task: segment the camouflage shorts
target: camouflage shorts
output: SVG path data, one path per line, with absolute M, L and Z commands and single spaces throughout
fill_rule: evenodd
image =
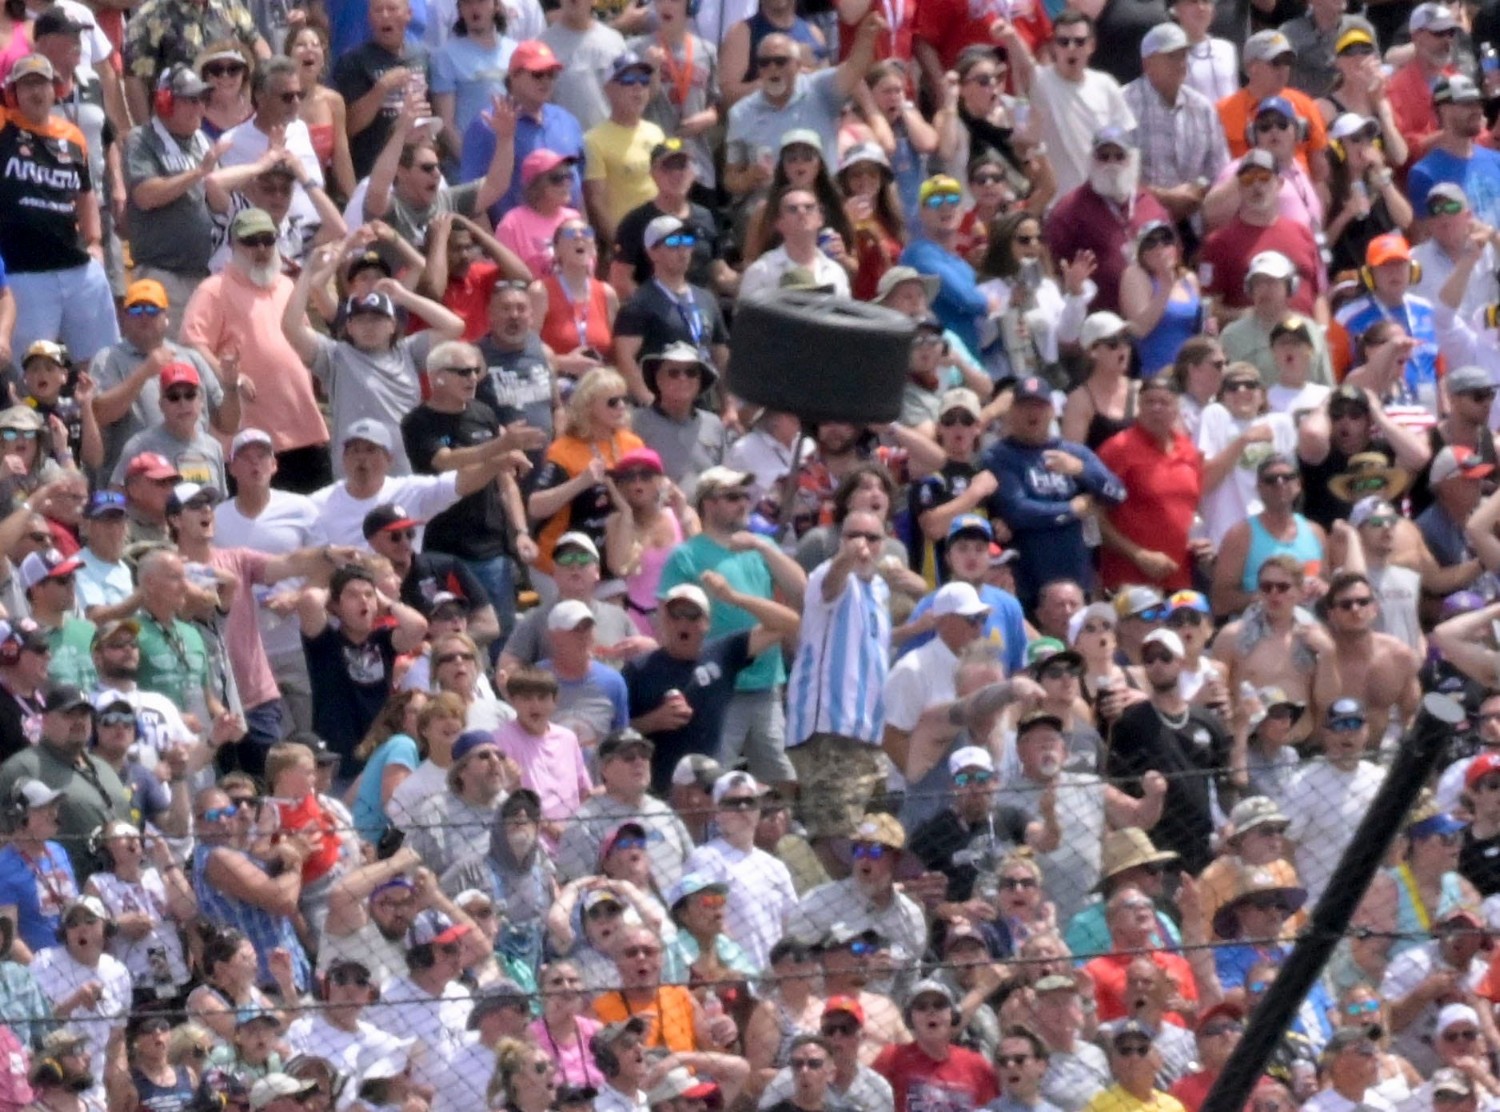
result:
M 872 801 L 884 795 L 889 761 L 878 746 L 837 734 L 817 733 L 802 744 L 788 749 L 787 754 L 797 772 L 799 786 L 798 816 L 806 829 L 809 840 L 821 837 L 846 837 L 852 834 Z

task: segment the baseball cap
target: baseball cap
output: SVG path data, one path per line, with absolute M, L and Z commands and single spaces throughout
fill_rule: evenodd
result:
M 1344 112 L 1335 119 L 1329 129 L 1328 135 L 1331 140 L 1341 141 L 1362 134 L 1372 138 L 1379 133 L 1380 125 L 1375 119 L 1352 112 Z
M 1235 838 L 1259 826 L 1270 824 L 1286 825 L 1288 821 L 1276 802 L 1268 797 L 1258 795 L 1245 798 L 1235 805 L 1230 814 L 1229 819 Z
M 1349 523 L 1357 529 L 1375 517 L 1387 514 L 1396 515 L 1397 511 L 1390 501 L 1375 495 L 1371 495 L 1360 499 L 1352 508 L 1349 515 Z
M 362 418 L 351 423 L 345 430 L 340 442 L 342 447 L 346 447 L 353 441 L 365 441 L 383 449 L 388 453 L 393 453 L 393 442 L 389 428 L 386 424 L 374 418 Z
M 1465 365 L 1451 371 L 1444 377 L 1450 396 L 1454 394 L 1496 389 L 1496 385 L 1487 372 L 1478 366 Z
M 1058 639 L 1050 637 L 1041 637 L 1033 640 L 1026 647 L 1025 659 L 1027 668 L 1034 672 L 1039 671 L 1042 667 L 1056 659 L 1063 658 L 1065 663 L 1081 666 L 1084 662 L 1080 654 L 1068 648 Z
M 1277 251 L 1263 251 L 1252 257 L 1247 272 L 1247 280 L 1252 277 L 1261 276 L 1282 280 L 1288 280 L 1296 275 L 1296 268 L 1287 256 Z
M 950 542 L 963 535 L 978 536 L 987 541 L 994 541 L 993 529 L 989 521 L 977 514 L 962 514 L 952 519 L 947 532 L 946 539 Z
M 1257 105 L 1254 113 L 1255 117 L 1268 114 L 1278 114 L 1288 120 L 1293 120 L 1297 119 L 1297 114 L 1289 100 L 1282 96 L 1269 96 L 1261 100 Z
M 1185 654 L 1185 648 L 1180 637 L 1175 631 L 1168 629 L 1155 629 L 1142 640 L 1142 648 L 1149 645 L 1158 644 L 1164 647 L 1176 657 L 1181 659 Z
M 211 506 L 217 504 L 221 499 L 220 492 L 212 486 L 187 482 L 175 485 L 166 504 L 165 512 L 169 516 L 178 514 L 191 503 L 206 503 Z
M 1129 131 L 1117 125 L 1110 124 L 1100 128 L 1093 133 L 1091 144 L 1091 150 L 1095 152 L 1105 147 L 1114 147 L 1127 152 L 1136 149 L 1136 145 Z
M 176 480 L 182 478 L 175 466 L 159 453 L 143 452 L 132 458 L 127 466 L 125 474 L 127 479 L 134 477 L 143 477 L 153 480 L 171 479 Z
M 259 208 L 249 208 L 242 211 L 236 215 L 231 224 L 231 237 L 235 240 L 240 240 L 249 236 L 268 233 L 273 235 L 277 234 L 277 226 L 267 211 Z
M 1329 725 L 1340 720 L 1357 720 L 1362 724 L 1366 719 L 1366 711 L 1362 701 L 1352 697 L 1341 697 L 1330 704 L 1325 714 L 1325 720 Z
M 256 444 L 261 445 L 274 452 L 274 442 L 269 433 L 257 428 L 244 428 L 236 434 L 231 443 L 230 454 L 231 462 L 243 448 Z
M 1387 233 L 1372 238 L 1367 245 L 1365 255 L 1365 264 L 1370 267 L 1377 267 L 1394 261 L 1411 262 L 1411 248 L 1406 238 L 1398 233 Z
M 378 292 L 371 292 L 361 296 L 352 296 L 346 299 L 344 309 L 346 318 L 361 314 L 385 316 L 390 319 L 395 319 L 395 306 L 388 295 Z
M 1438 215 L 1434 201 L 1443 201 L 1460 204 L 1465 211 L 1471 206 L 1462 186 L 1454 182 L 1439 182 L 1429 189 L 1426 202 L 1427 215 Z
M 934 596 L 931 612 L 935 618 L 954 615 L 966 617 L 985 615 L 989 613 L 990 607 L 983 602 L 974 586 L 965 582 L 955 581 L 946 584 L 938 590 Z
M 1488 752 L 1475 757 L 1470 763 L 1465 773 L 1465 788 L 1472 788 L 1482 779 L 1500 770 L 1500 754 Z
M 854 144 L 845 152 L 838 165 L 838 172 L 842 173 L 854 166 L 863 163 L 872 163 L 889 171 L 890 161 L 884 150 L 877 143 L 866 141 Z
M 576 548 L 585 551 L 597 561 L 601 558 L 595 542 L 586 534 L 575 530 L 571 530 L 561 535 L 554 544 L 554 559 L 558 552 L 566 548 Z
M 20 783 L 14 791 L 15 796 L 24 802 L 27 808 L 32 809 L 45 807 L 61 799 L 64 793 L 46 786 L 42 781 L 35 779 L 30 779 Z
M 986 749 L 973 745 L 962 747 L 954 751 L 948 758 L 947 766 L 950 775 L 955 775 L 966 768 L 978 768 L 988 771 L 994 771 L 993 755 Z
M 21 361 L 23 369 L 34 359 L 45 359 L 65 367 L 70 364 L 67 348 L 59 342 L 44 339 L 35 341 L 27 348 Z
M 954 410 L 962 410 L 977 420 L 982 419 L 982 407 L 977 394 L 967 387 L 956 387 L 946 391 L 941 395 L 938 412 L 940 417 Z
M 654 752 L 654 742 L 632 728 L 626 727 L 607 734 L 597 745 L 596 754 L 598 761 L 602 762 L 621 750 L 636 746 L 644 747 L 648 753 Z
M 456 924 L 443 912 L 435 908 L 425 908 L 417 913 L 406 934 L 405 943 L 408 950 L 425 945 L 440 945 L 455 941 L 469 932 L 471 928 L 466 924 Z
M 184 64 L 178 64 L 167 69 L 159 79 L 158 88 L 169 93 L 175 98 L 187 101 L 193 101 L 202 97 L 208 90 L 209 86 L 192 67 Z
M 682 139 L 675 136 L 670 136 L 654 146 L 650 153 L 649 163 L 653 168 L 660 162 L 673 157 L 689 158 L 688 151 Z
M 700 474 L 695 492 L 695 498 L 700 504 L 709 497 L 724 491 L 747 487 L 753 484 L 755 478 L 750 473 L 739 471 L 723 466 L 715 466 L 709 468 Z
M 1237 176 L 1251 170 L 1260 170 L 1278 173 L 1278 168 L 1274 156 L 1271 151 L 1264 148 L 1257 147 L 1249 150 L 1239 161 L 1234 171 Z
M 33 39 L 47 34 L 64 33 L 78 34 L 91 28 L 91 24 L 74 19 L 68 11 L 61 4 L 54 4 L 43 10 L 35 19 L 32 26 Z
M 43 702 L 48 712 L 67 712 L 81 708 L 93 710 L 92 702 L 84 691 L 75 685 L 64 683 L 52 683 L 42 692 Z
M 736 770 L 721 776 L 715 781 L 711 795 L 714 803 L 719 804 L 731 791 L 748 792 L 757 797 L 764 795 L 768 789 L 747 772 Z
M 1043 401 L 1050 405 L 1053 403 L 1052 388 L 1048 382 L 1036 376 L 1031 376 L 1017 381 L 1012 392 L 1012 402 L 1017 403 L 1027 401 Z
M 686 583 L 676 585 L 658 597 L 662 608 L 675 601 L 686 601 L 698 608 L 701 613 L 708 614 L 711 609 L 709 600 L 705 592 L 695 584 Z
M 513 74 L 523 71 L 533 73 L 563 70 L 563 65 L 546 43 L 534 39 L 524 41 L 518 44 L 511 56 L 508 65 L 508 73 Z
M 1289 336 L 1299 338 L 1309 345 L 1314 343 L 1312 328 L 1306 317 L 1293 313 L 1282 318 L 1272 327 L 1269 338 L 1273 344 L 1280 338 Z
M 82 561 L 76 558 L 68 558 L 55 548 L 50 548 L 43 551 L 33 552 L 27 555 L 20 565 L 19 573 L 23 589 L 30 589 L 47 578 L 61 578 L 73 573 L 82 565 Z
M 706 891 L 727 894 L 729 885 L 721 881 L 717 881 L 705 874 L 693 872 L 685 874 L 669 889 L 666 899 L 667 907 L 671 908 L 693 895 Z M 622 824 L 622 828 L 632 825 L 644 832 L 644 828 L 636 824 Z
M 522 162 L 520 175 L 523 188 L 529 187 L 535 180 L 562 165 L 573 165 L 577 160 L 546 148 L 539 148 L 526 155 Z
M 722 766 L 713 758 L 703 754 L 688 754 L 679 760 L 674 767 L 671 779 L 672 784 L 682 786 L 695 784 L 704 790 L 709 790 L 723 774 Z
M 1338 38 L 1335 45 L 1335 54 L 1341 53 L 1350 47 L 1361 44 L 1376 48 L 1376 43 L 1371 33 L 1362 27 L 1354 26 L 1344 31 Z
M 1408 30 L 1412 32 L 1421 31 L 1440 32 L 1456 28 L 1460 25 L 1448 6 L 1433 2 L 1423 2 L 1413 9 L 1408 21 Z
M 651 448 L 643 447 L 628 451 L 619 457 L 609 471 L 610 475 L 617 475 L 635 470 L 648 470 L 659 475 L 665 474 L 663 463 L 659 454 Z
M 315 1091 L 318 1083 L 313 1079 L 302 1079 L 294 1078 L 284 1073 L 276 1072 L 261 1078 L 254 1083 L 250 1093 L 250 1107 L 253 1112 L 258 1112 L 279 1099 L 305 1096 Z
M 363 251 L 351 253 L 345 263 L 345 279 L 351 279 L 358 273 L 366 269 L 378 269 L 387 277 L 393 276 L 390 264 L 380 252 L 372 247 Z
M 1086 352 L 1099 342 L 1126 333 L 1129 324 L 1118 315 L 1109 311 L 1098 311 L 1088 315 L 1084 321 L 1079 334 L 1079 345 Z
M 163 390 L 179 385 L 201 386 L 201 380 L 197 371 L 191 364 L 181 361 L 175 361 L 165 365 L 161 370 L 158 377 L 159 386 Z
M 667 215 L 657 217 L 649 222 L 643 234 L 643 242 L 645 247 L 650 248 L 656 247 L 669 236 L 688 230 L 688 226 L 678 217 Z
M 1494 465 L 1484 462 L 1475 450 L 1463 445 L 1447 445 L 1436 454 L 1429 470 L 1429 484 L 1434 486 L 1451 478 L 1481 479 L 1493 473 Z
M 1060 731 L 1064 728 L 1064 723 L 1058 715 L 1041 708 L 1037 708 L 1023 714 L 1017 724 L 1016 735 L 1018 739 L 1033 728 L 1039 725 L 1049 726 Z
M 1441 1093 L 1462 1097 L 1467 1097 L 1474 1094 L 1475 1090 L 1473 1083 L 1463 1070 L 1453 1067 L 1441 1067 L 1433 1072 L 1430 1079 L 1431 1090 L 1434 1095 Z
M 862 1028 L 865 1023 L 865 1013 L 863 1008 L 856 997 L 845 995 L 835 995 L 829 997 L 825 1002 L 822 1015 L 824 1019 L 836 1014 L 846 1014 L 854 1018 Z
M 1453 74 L 1438 79 L 1433 88 L 1433 105 L 1482 103 L 1483 94 L 1472 80 L 1461 74 Z
M 596 621 L 596 617 L 588 603 L 574 599 L 564 599 L 555 604 L 547 617 L 547 628 L 551 631 L 569 632 L 575 630 L 583 623 Z
M 54 70 L 49 60 L 41 54 L 32 53 L 21 58 L 13 65 L 5 80 L 6 87 L 11 87 L 28 76 L 41 76 L 50 81 L 56 79 Z
M 127 512 L 127 503 L 124 495 L 116 491 L 108 490 L 99 490 L 91 494 L 85 510 L 85 518 L 94 519 L 117 513 L 122 515 Z
M 384 503 L 371 510 L 365 515 L 362 525 L 362 533 L 366 540 L 379 532 L 395 529 L 413 528 L 422 525 L 421 521 L 414 518 L 398 503 Z
M 1173 53 L 1180 50 L 1187 50 L 1190 44 L 1187 34 L 1180 25 L 1174 22 L 1163 22 L 1152 27 L 1142 38 L 1140 49 L 1140 55 L 1142 59 L 1165 53 Z
M 169 309 L 169 299 L 164 287 L 159 281 L 152 279 L 138 279 L 127 287 L 123 304 L 128 308 L 134 305 L 148 304 L 163 310 Z
M 635 51 L 628 49 L 611 60 L 608 81 L 614 81 L 625 73 L 634 70 L 644 71 L 649 74 L 655 71 L 654 65 L 644 57 Z
M 955 178 L 944 174 L 939 174 L 928 178 L 920 184 L 918 196 L 919 204 L 925 205 L 926 201 L 934 196 L 951 195 L 963 195 L 963 186 Z
M 1270 62 L 1289 55 L 1295 57 L 1296 51 L 1290 40 L 1279 30 L 1263 30 L 1249 37 L 1245 42 L 1242 52 L 1243 61 L 1247 64 L 1254 61 Z
M 1148 612 L 1160 609 L 1165 600 L 1159 591 L 1152 587 L 1140 585 L 1129 585 L 1122 588 L 1113 598 L 1112 604 L 1118 617 L 1138 617 L 1148 620 L 1156 619 L 1147 617 Z
M 103 622 L 96 627 L 91 642 L 92 646 L 107 642 L 117 633 L 124 631 L 133 636 L 138 636 L 141 628 L 137 621 L 127 618 Z M 129 704 L 129 700 L 121 692 L 106 688 L 100 691 L 100 698 L 108 697 Z M 103 703 L 96 703 L 97 709 L 103 709 Z

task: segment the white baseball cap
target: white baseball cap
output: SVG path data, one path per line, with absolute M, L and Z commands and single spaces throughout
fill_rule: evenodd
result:
M 955 581 L 946 584 L 936 592 L 931 609 L 932 614 L 936 617 L 955 615 L 969 617 L 988 613 L 990 609 L 980 598 L 974 586 L 968 583 Z

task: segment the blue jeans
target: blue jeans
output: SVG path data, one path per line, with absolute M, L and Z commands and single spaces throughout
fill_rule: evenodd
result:
M 502 644 L 514 627 L 516 614 L 516 596 L 514 568 L 508 556 L 498 556 L 487 560 L 464 560 L 465 564 L 480 581 L 496 613 L 501 634 L 495 645 Z

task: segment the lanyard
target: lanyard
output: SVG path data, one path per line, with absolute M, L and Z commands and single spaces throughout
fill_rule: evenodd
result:
M 671 47 L 662 36 L 660 40 L 665 60 L 663 67 L 671 84 L 668 91 L 668 99 L 680 109 L 684 106 L 692 85 L 694 50 L 694 36 L 688 32 L 683 39 L 683 60 L 680 67 Z
M 1427 932 L 1431 927 L 1431 916 L 1419 891 L 1416 882 L 1408 865 L 1403 863 L 1396 871 L 1398 880 L 1406 891 L 1421 929 Z
M 575 298 L 564 275 L 559 271 L 557 275 L 558 284 L 571 309 L 575 328 L 577 332 L 579 349 L 589 347 L 587 337 L 591 296 L 590 283 L 586 275 L 585 280 L 585 294 L 581 300 Z
M 691 342 L 702 351 L 703 325 L 702 315 L 690 287 L 681 299 L 658 280 L 657 284 L 673 302 L 691 338 Z

